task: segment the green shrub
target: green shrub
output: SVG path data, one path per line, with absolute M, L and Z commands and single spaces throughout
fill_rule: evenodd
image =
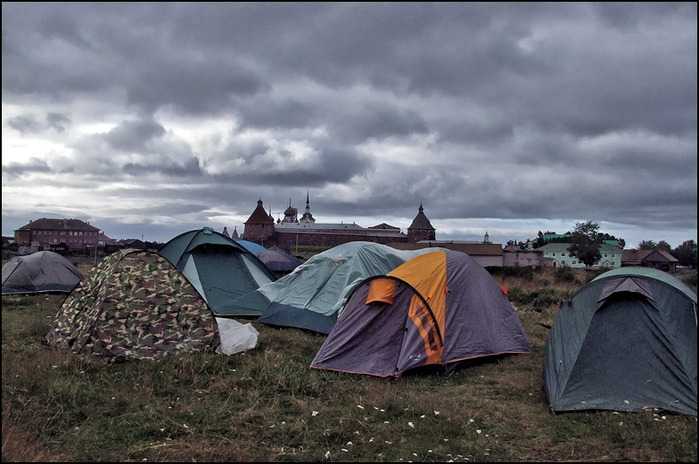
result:
M 684 283 L 690 286 L 697 287 L 697 272 L 696 270 L 691 273 L 683 276 L 682 275 L 681 279 Z
M 532 310 L 539 312 L 552 305 L 559 304 L 568 297 L 568 293 L 564 291 L 559 291 L 552 288 L 545 288 L 529 292 L 518 287 L 513 287 L 509 292 L 508 296 L 510 300 L 517 305 L 525 306 Z
M 529 267 L 502 267 L 502 275 L 506 277 L 517 277 L 522 278 L 526 280 L 532 280 L 534 276 L 534 272 L 533 268 Z
M 585 283 L 589 282 L 598 276 L 610 270 L 610 268 L 602 267 L 600 268 L 594 269 L 590 269 L 586 271 L 585 279 Z
M 570 267 L 562 266 L 564 267 L 559 267 L 554 271 L 554 275 L 556 280 L 564 282 L 572 282 L 576 281 L 575 273 Z

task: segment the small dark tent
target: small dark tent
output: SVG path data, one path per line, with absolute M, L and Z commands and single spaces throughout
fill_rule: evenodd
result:
M 696 294 L 673 276 L 655 269 L 638 267 L 623 267 L 602 274 L 580 289 L 571 300 L 562 304 L 546 345 L 544 374 L 546 393 L 552 411 L 599 409 L 626 411 L 638 411 L 648 407 L 697 416 L 697 329 Z
M 83 354 L 90 354 L 113 361 L 129 359 L 158 359 L 177 352 L 200 351 L 214 351 L 220 342 L 216 320 L 206 304 L 180 272 L 162 257 L 151 251 L 129 249 L 116 252 L 106 257 L 92 271 L 87 279 L 70 294 L 57 313 L 46 339 L 51 346 Z
M 183 273 L 208 304 L 216 316 L 259 316 L 269 303 L 265 297 L 255 290 L 261 286 L 274 281 L 274 277 L 259 259 L 236 241 L 208 228 L 186 232 L 172 239 L 161 248 L 159 253 Z
M 277 246 L 274 246 L 257 255 L 259 258 L 271 272 L 278 276 L 282 276 L 294 270 L 298 266 L 302 264 L 302 261 Z
M 490 274 L 471 257 L 461 252 L 446 250 L 428 253 L 411 259 L 387 274 L 368 278 L 355 289 L 310 367 L 353 373 L 366 374 L 382 377 L 399 376 L 406 370 L 428 365 L 444 365 L 468 359 L 508 353 L 525 353 L 529 351 L 527 339 L 516 313 Z
M 78 269 L 69 261 L 59 254 L 49 251 L 41 251 L 24 256 L 17 256 L 8 261 L 2 268 L 2 294 L 38 293 L 45 292 L 59 292 L 70 293 L 79 283 L 82 277 Z

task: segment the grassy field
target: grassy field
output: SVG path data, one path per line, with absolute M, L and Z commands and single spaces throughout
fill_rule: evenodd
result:
M 547 408 L 542 384 L 543 348 L 559 300 L 571 294 L 588 276 L 547 273 L 496 277 L 505 280 L 529 338 L 532 353 L 472 364 L 447 374 L 433 371 L 414 372 L 394 381 L 314 370 L 308 367 L 324 337 L 293 329 L 276 329 L 255 323 L 260 335 L 256 350 L 229 357 L 212 354 L 186 355 L 160 362 L 130 362 L 108 365 L 93 359 L 52 351 L 41 340 L 63 296 L 2 297 L 2 460 L 15 460 L 197 460 L 277 460 L 452 461 L 457 462 L 497 460 L 608 460 L 697 461 L 697 419 L 656 411 L 640 413 L 592 412 L 552 415 Z

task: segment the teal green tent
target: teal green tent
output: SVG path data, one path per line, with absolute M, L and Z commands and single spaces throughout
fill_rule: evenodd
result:
M 269 299 L 270 303 L 258 321 L 270 325 L 300 328 L 327 334 L 334 326 L 338 313 L 344 305 L 346 299 L 353 289 L 369 277 L 386 274 L 413 257 L 440 249 L 428 248 L 417 250 L 398 250 L 382 244 L 359 241 L 340 245 L 312 257 L 289 274 L 275 282 L 259 288 L 256 293 L 260 293 Z
M 655 269 L 635 267 L 622 267 L 600 275 L 580 289 L 571 299 L 561 305 L 545 349 L 545 388 L 552 411 L 567 411 L 597 409 L 628 411 L 658 408 L 682 414 L 697 416 L 697 296 L 691 289 L 669 274 Z
M 174 238 L 164 245 L 158 252 L 181 271 L 202 297 L 217 316 L 259 316 L 269 302 L 263 295 L 254 290 L 273 281 L 274 277 L 259 259 L 244 247 L 233 240 L 208 228 L 204 228 L 184 233 Z

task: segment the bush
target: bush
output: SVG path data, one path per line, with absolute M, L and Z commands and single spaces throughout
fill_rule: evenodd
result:
M 684 283 L 690 286 L 697 287 L 697 271 L 693 271 L 692 273 L 682 276 L 681 279 Z
M 533 310 L 539 312 L 552 305 L 559 304 L 568 296 L 567 292 L 561 292 L 551 288 L 546 288 L 529 292 L 518 287 L 514 287 L 509 291 L 508 298 L 515 304 L 529 307 Z
M 587 270 L 586 272 L 585 279 L 585 283 L 589 282 L 598 276 L 610 270 L 610 268 L 609 268 L 604 267 L 595 269 Z
M 534 272 L 533 268 L 529 267 L 502 267 L 502 275 L 506 277 L 517 277 L 522 278 L 526 280 L 532 280 L 534 276 Z
M 576 281 L 575 273 L 571 268 L 563 266 L 564 267 L 559 267 L 554 271 L 554 275 L 556 280 L 564 282 L 572 282 Z

